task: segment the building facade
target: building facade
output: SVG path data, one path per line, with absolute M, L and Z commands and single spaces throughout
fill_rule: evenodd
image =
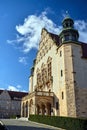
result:
M 22 97 L 23 97 L 29 93 L 21 92 L 10 91 L 4 90 L 0 90 L 0 118 L 8 118 L 16 116 L 14 117 L 19 116 L 20 116 L 21 112 L 21 101 Z
M 87 44 L 86 44 L 82 42 L 78 41 L 79 35 L 78 31 L 74 27 L 74 22 L 70 17 L 66 17 L 63 21 L 62 23 L 63 27 L 62 30 L 59 35 L 56 35 L 49 32 L 45 29 L 42 29 L 41 37 L 41 41 L 40 42 L 39 47 L 36 58 L 33 62 L 33 65 L 31 69 L 31 74 L 29 80 L 29 94 L 23 98 L 22 99 L 21 112 L 21 116 L 29 117 L 29 114 L 50 115 L 60 116 L 77 117 L 87 117 Z

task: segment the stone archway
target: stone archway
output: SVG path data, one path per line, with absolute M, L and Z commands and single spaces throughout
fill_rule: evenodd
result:
M 36 114 L 39 115 L 51 115 L 51 103 L 40 103 L 36 105 Z

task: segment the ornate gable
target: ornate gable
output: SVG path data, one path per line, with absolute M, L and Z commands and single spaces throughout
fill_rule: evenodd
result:
M 42 30 L 41 37 L 41 41 L 40 41 L 38 53 L 37 52 L 36 64 L 44 57 L 47 52 L 48 54 L 48 52 L 54 44 L 58 45 L 59 41 L 59 39 L 58 35 L 53 34 L 48 32 L 44 27 Z

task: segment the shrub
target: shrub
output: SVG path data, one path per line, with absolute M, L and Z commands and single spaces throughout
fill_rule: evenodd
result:
M 69 117 L 65 117 L 51 116 L 36 115 L 30 115 L 29 118 L 29 120 L 41 123 L 54 126 L 57 127 L 63 128 L 67 130 L 87 130 L 87 119 L 73 118 Z

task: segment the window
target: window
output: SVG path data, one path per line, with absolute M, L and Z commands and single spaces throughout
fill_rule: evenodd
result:
M 64 99 L 64 92 L 62 92 L 62 99 Z
M 63 70 L 61 70 L 61 78 L 63 75 Z
M 56 110 L 60 109 L 59 108 L 59 105 L 57 101 L 56 103 Z
M 49 89 L 49 94 L 51 91 L 51 89 Z
M 68 41 L 69 39 L 69 35 L 65 35 L 65 41 Z
M 62 51 L 60 51 L 60 58 L 62 55 Z

